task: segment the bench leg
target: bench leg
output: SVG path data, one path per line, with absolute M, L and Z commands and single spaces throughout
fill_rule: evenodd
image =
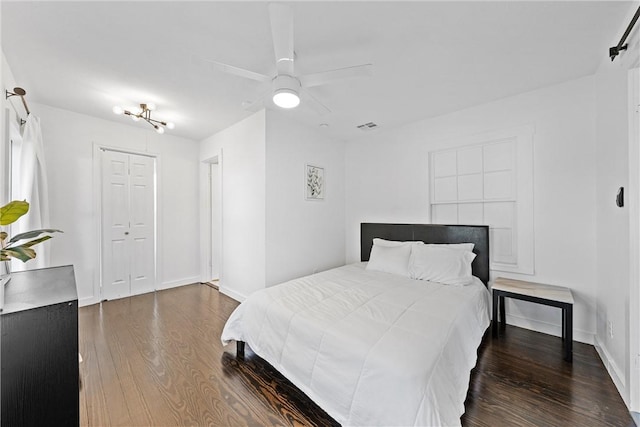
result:
M 506 325 L 506 315 L 505 300 L 505 296 L 501 295 L 499 297 L 500 303 L 499 301 L 500 315 L 500 322 L 503 329 Z
M 492 309 L 492 335 L 493 337 L 497 337 L 498 333 L 498 306 L 499 304 L 498 291 L 494 290 L 492 293 L 493 306 Z
M 566 313 L 565 315 L 566 319 L 565 324 L 565 330 L 564 334 L 566 338 L 565 343 L 565 360 L 572 363 L 572 353 L 573 331 L 573 308 L 572 304 L 568 304 L 563 310 L 564 313 L 566 309 Z

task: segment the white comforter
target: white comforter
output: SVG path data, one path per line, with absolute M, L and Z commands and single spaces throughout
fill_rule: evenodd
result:
M 254 293 L 233 312 L 226 324 L 221 337 L 225 345 L 231 340 L 245 341 L 254 352 L 271 364 L 329 414 L 343 425 L 402 425 L 441 426 L 460 425 L 471 369 L 475 366 L 478 346 L 489 323 L 489 293 L 478 279 L 466 286 L 453 286 L 415 280 L 385 273 L 365 270 L 363 263 L 349 265 L 292 281 Z

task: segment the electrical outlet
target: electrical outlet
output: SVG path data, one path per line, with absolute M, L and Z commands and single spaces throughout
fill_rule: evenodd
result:
M 610 338 L 613 338 L 613 325 L 611 320 L 607 321 L 608 331 Z

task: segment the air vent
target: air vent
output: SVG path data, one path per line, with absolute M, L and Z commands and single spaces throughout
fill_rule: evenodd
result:
M 357 128 L 364 131 L 368 131 L 374 129 L 378 127 L 378 125 L 372 122 L 370 122 L 357 126 Z

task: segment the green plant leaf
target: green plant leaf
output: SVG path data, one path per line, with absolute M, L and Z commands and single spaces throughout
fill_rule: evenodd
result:
M 6 225 L 10 224 L 14 222 L 23 215 L 27 213 L 29 209 L 29 203 L 25 201 L 13 201 L 0 208 L 0 225 Z
M 36 237 L 44 233 L 62 232 L 61 230 L 53 229 L 41 229 L 37 230 L 34 230 L 19 234 L 12 237 L 8 242 L 9 244 L 17 242 L 20 240 L 28 239 Z
M 2 250 L 3 254 L 8 256 L 14 258 L 20 259 L 21 261 L 26 262 L 36 257 L 36 252 L 32 249 L 23 245 L 11 248 L 6 248 Z
M 20 247 L 23 247 L 28 248 L 36 245 L 52 238 L 52 236 L 42 236 L 44 237 L 27 242 L 17 246 L 13 246 L 9 245 L 4 249 L 12 249 Z

